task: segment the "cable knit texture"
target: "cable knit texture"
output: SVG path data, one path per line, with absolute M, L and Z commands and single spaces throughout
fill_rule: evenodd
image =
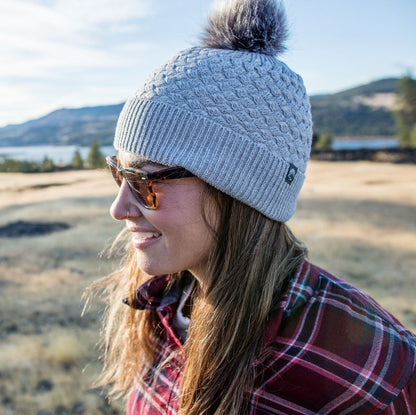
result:
M 133 153 L 162 164 L 182 166 L 213 186 L 256 209 L 274 220 L 287 221 L 295 211 L 297 197 L 302 186 L 312 138 L 312 124 L 309 100 L 301 78 L 274 56 L 246 51 L 216 49 L 201 47 L 195 47 L 180 52 L 162 67 L 150 75 L 142 88 L 126 102 L 118 121 L 114 144 L 116 149 Z

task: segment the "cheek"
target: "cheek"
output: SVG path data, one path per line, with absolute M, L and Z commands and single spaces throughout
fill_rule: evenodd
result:
M 178 206 L 175 212 L 170 211 L 165 215 L 157 220 L 154 224 L 166 237 L 190 241 L 191 240 L 199 240 L 200 238 L 207 237 L 210 231 L 204 220 L 200 209 L 190 210 L 188 206 L 186 209 L 184 207 Z
M 160 208 L 156 211 L 161 215 L 154 215 L 154 224 L 165 236 L 187 244 L 189 249 L 189 244 L 195 244 L 195 248 L 205 246 L 212 238 L 212 231 L 206 223 L 203 216 L 203 208 L 202 203 L 203 189 L 199 186 L 195 186 L 191 187 L 181 186 L 180 189 L 169 188 L 160 194 Z M 179 242 L 177 249 L 181 246 Z
M 175 185 L 165 184 L 162 189 L 156 189 L 156 193 L 159 200 L 159 206 L 153 218 L 166 228 L 176 228 L 182 226 L 191 226 L 203 220 L 202 211 L 202 188 L 191 182 L 187 184 L 176 183 Z

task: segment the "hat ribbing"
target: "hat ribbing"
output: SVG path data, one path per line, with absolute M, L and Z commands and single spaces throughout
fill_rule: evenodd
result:
M 295 211 L 297 197 L 302 186 L 312 138 L 312 124 L 309 100 L 301 78 L 275 57 L 253 52 L 194 47 L 181 52 L 149 77 L 142 88 L 125 104 L 118 120 L 114 143 L 116 149 L 133 153 L 162 164 L 182 166 L 213 186 L 256 209 L 274 220 L 287 221 Z

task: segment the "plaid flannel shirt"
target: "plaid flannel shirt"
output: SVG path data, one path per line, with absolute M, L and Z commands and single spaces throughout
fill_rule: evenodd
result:
M 250 414 L 262 415 L 271 414 L 299 415 L 314 414 L 368 414 L 401 415 L 416 414 L 416 337 L 366 294 L 344 281 L 311 264 L 305 260 L 279 303 L 273 311 L 263 338 L 263 346 L 272 351 L 265 360 L 257 362 L 255 387 L 250 394 Z M 184 350 L 175 333 L 172 322 L 181 293 L 173 292 L 165 293 L 165 287 L 171 276 L 159 276 L 151 279 L 138 289 L 136 301 L 131 305 L 138 309 L 155 308 L 165 331 L 163 337 L 155 344 L 157 355 L 153 368 L 143 376 L 139 377 L 137 386 L 130 396 L 127 407 L 127 415 L 178 414 L 178 392 L 185 360 Z M 172 359 L 160 369 L 159 364 L 168 358 Z

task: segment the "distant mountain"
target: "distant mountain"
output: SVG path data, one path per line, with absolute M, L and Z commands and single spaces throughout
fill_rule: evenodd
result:
M 326 131 L 335 136 L 395 136 L 395 124 L 393 116 L 398 78 L 390 78 L 376 81 L 354 88 L 333 94 L 311 96 L 311 102 L 314 125 L 314 131 L 320 133 Z
M 335 136 L 392 136 L 396 133 L 392 114 L 398 78 L 390 78 L 381 80 L 333 94 L 311 96 L 311 101 L 314 124 L 314 130 L 319 133 L 326 131 Z M 58 145 L 73 145 L 88 146 L 92 140 L 96 140 L 102 145 L 108 145 L 112 143 L 117 119 L 123 104 L 111 105 L 73 109 L 59 109 L 43 117 L 17 125 L 10 125 L 0 129 L 0 146 L 41 145 L 53 144 Z
M 101 145 L 108 145 L 112 144 L 117 119 L 122 108 L 123 104 L 79 108 L 77 109 L 60 109 L 38 119 L 28 121 L 24 123 L 16 125 L 9 125 L 0 129 L 0 146 L 12 146 L 45 145 L 51 144 L 56 145 L 71 145 L 88 146 L 93 140 L 97 140 Z

